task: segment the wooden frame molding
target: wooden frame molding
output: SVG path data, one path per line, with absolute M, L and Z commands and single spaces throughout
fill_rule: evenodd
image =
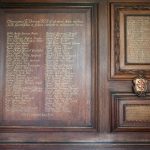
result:
M 133 94 L 129 93 L 114 93 L 116 94 L 112 94 L 112 131 L 127 131 L 125 132 L 132 131 L 150 131 L 150 98 L 149 96 L 140 98 Z
M 115 2 L 117 3 L 111 3 L 110 7 L 111 17 L 110 15 L 111 29 L 111 52 L 110 71 L 111 69 L 110 76 L 110 77 L 113 81 L 113 79 L 118 80 L 129 80 L 134 78 L 139 72 L 139 71 L 143 71 L 147 78 L 150 78 L 149 73 L 150 75 L 150 64 L 148 63 L 128 63 L 127 60 L 127 17 L 130 16 L 150 16 L 150 6 L 148 3 L 147 5 L 140 3 L 119 3 Z

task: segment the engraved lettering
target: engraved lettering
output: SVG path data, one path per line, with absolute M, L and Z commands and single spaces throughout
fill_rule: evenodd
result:
M 15 13 L 6 15 L 6 65 L 5 70 L 6 74 L 5 85 L 4 112 L 4 121 L 19 122 L 23 124 L 29 123 L 30 126 L 34 122 L 42 124 L 50 124 L 50 126 L 58 126 L 70 125 L 77 126 L 81 125 L 88 126 L 91 122 L 91 111 L 90 113 L 91 105 L 90 101 L 91 95 L 90 91 L 91 89 L 91 56 L 90 47 L 86 48 L 86 42 L 91 43 L 90 36 L 90 24 L 87 24 L 87 16 L 83 13 L 73 13 L 75 14 L 59 13 L 54 14 L 52 13 L 21 13 L 19 14 Z M 89 31 L 87 41 L 86 40 L 86 32 Z M 87 62 L 89 66 L 85 66 Z M 64 115 L 67 118 L 65 121 Z M 61 123 L 58 125 L 58 121 Z M 61 124 L 62 121 L 65 124 Z M 84 109 L 82 109 L 84 104 Z

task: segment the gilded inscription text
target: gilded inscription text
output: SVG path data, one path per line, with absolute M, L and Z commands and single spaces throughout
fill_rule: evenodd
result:
M 6 14 L 6 65 L 5 69 L 6 74 L 5 85 L 4 114 L 4 121 L 19 121 L 22 123 L 26 122 L 35 123 L 41 121 L 44 125 L 55 126 L 73 125 L 76 126 L 90 124 L 91 115 L 89 110 L 90 108 L 90 88 L 91 86 L 90 79 L 91 69 L 87 73 L 86 65 L 87 57 L 89 62 L 88 68 L 90 65 L 90 49 L 86 47 L 86 42 L 90 42 L 90 38 L 85 39 L 87 26 L 85 13 L 78 14 L 67 14 L 63 13 L 59 14 L 48 13 L 39 14 L 25 13 L 15 14 Z M 88 81 L 86 81 L 86 77 L 88 77 Z M 82 108 L 84 103 L 84 111 Z M 67 116 L 65 121 L 65 116 Z M 85 118 L 86 113 L 86 120 Z

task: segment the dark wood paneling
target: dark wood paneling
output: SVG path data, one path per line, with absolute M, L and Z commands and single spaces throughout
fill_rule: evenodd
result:
M 96 32 L 96 5 L 86 5 L 82 4 L 81 6 L 64 6 L 55 8 L 55 6 L 44 7 L 47 5 L 42 6 L 29 4 L 25 6 L 19 3 L 20 10 L 14 8 L 18 7 L 18 3 L 13 5 L 12 9 L 6 9 L 8 5 L 1 11 L 1 15 L 4 19 L 1 25 L 2 30 L 1 39 L 2 44 L 1 53 L 1 71 L 3 74 L 1 80 L 1 90 L 2 96 L 1 100 L 3 113 L 1 111 L 1 131 L 8 130 L 18 131 L 22 130 L 27 131 L 61 131 L 94 131 L 97 127 L 97 84 L 96 85 L 97 77 L 97 70 L 96 39 L 97 41 Z M 71 58 L 72 64 L 67 64 L 63 61 L 69 61 L 69 58 L 59 58 L 61 57 L 60 53 L 55 51 L 60 51 L 57 42 L 61 42 L 61 39 L 66 40 L 62 42 L 70 42 L 71 48 L 66 44 L 61 46 L 67 46 L 68 49 L 61 47 L 62 51 L 71 50 L 64 56 L 62 52 L 62 56 Z M 59 73 L 64 72 L 64 75 L 61 75 L 60 83 L 63 89 L 58 91 L 58 86 L 56 91 L 47 88 L 52 88 L 59 83 L 57 77 L 51 75 L 51 73 L 56 73 L 56 67 L 58 67 Z M 30 56 L 38 54 L 31 51 L 37 49 L 41 51 L 38 58 L 38 64 L 32 64 L 35 59 Z M 46 33 L 51 33 L 55 34 L 55 41 L 50 37 L 46 40 Z M 18 43 L 21 37 L 24 41 L 26 37 L 30 41 L 25 44 L 25 41 Z M 57 63 L 55 57 L 50 55 L 55 53 L 61 62 Z M 16 74 L 16 68 L 24 67 L 27 66 L 21 70 Z M 60 64 L 68 68 L 61 71 Z M 59 33 L 62 33 L 64 38 L 56 37 Z M 40 92 L 32 92 L 32 90 L 37 89 L 41 88 Z M 72 66 L 72 73 L 65 75 L 66 71 L 71 71 Z M 40 23 L 36 24 L 30 21 L 41 21 Z M 56 98 L 64 95 L 64 98 L 56 100 Z M 42 22 L 45 20 L 52 20 L 52 22 Z M 20 43 L 23 47 L 23 49 L 19 48 Z M 30 110 L 28 114 L 23 112 Z M 31 71 L 25 69 L 30 67 Z M 54 42 L 53 46 L 49 41 Z M 37 67 L 34 70 L 31 66 Z M 49 91 L 51 95 L 47 96 Z M 46 107 L 49 114 L 46 113 Z M 17 47 L 14 46 L 18 46 L 18 50 L 16 53 Z M 67 78 L 69 74 L 71 78 Z M 14 96 L 18 96 L 17 100 Z M 47 100 L 51 98 L 51 102 Z M 33 110 L 35 106 L 36 111 Z M 21 73 L 28 71 L 27 73 Z M 32 83 L 36 79 L 37 81 Z M 29 83 L 28 80 L 32 80 Z M 33 33 L 36 35 L 31 35 Z M 69 35 L 69 37 L 64 37 Z M 24 90 L 29 90 L 28 92 Z
M 110 71 L 111 69 L 111 79 L 115 79 L 128 80 L 132 79 L 137 74 L 141 71 L 143 71 L 145 75 L 149 78 L 149 74 L 150 72 L 149 68 L 149 64 L 145 63 L 134 63 L 131 64 L 127 63 L 127 55 L 128 57 L 127 50 L 128 45 L 127 41 L 127 37 L 126 33 L 128 32 L 127 29 L 127 16 L 131 16 L 129 15 L 135 16 L 140 15 L 138 16 L 143 16 L 150 15 L 150 8 L 149 4 L 141 3 L 112 3 L 110 7 L 110 9 L 111 17 L 110 15 L 111 21 L 111 65 Z M 130 40 L 131 43 L 134 44 L 134 43 Z M 143 62 L 144 62 L 144 56 L 143 58 Z M 133 36 L 137 36 L 139 35 L 135 35 Z M 148 40 L 149 40 L 148 36 L 147 39 Z M 135 54 L 136 56 L 134 57 L 137 57 L 137 55 Z M 144 30 L 143 33 L 144 35 Z
M 117 94 L 112 94 L 112 130 L 115 131 L 149 131 L 150 129 L 150 111 L 149 113 L 150 107 L 150 98 L 149 96 L 145 97 L 140 97 L 140 98 L 133 94 L 129 93 L 115 93 Z
M 35 149 L 40 150 L 45 150 L 52 149 L 56 150 L 60 149 L 69 150 L 75 149 L 104 150 L 134 150 L 149 149 L 150 136 L 149 132 L 141 132 L 142 131 L 149 131 L 149 125 L 142 122 L 142 126 L 145 125 L 143 130 L 140 125 L 135 123 L 136 127 L 132 130 L 133 124 L 134 123 L 128 124 L 126 130 L 118 129 L 117 128 L 120 123 L 116 124 L 116 120 L 117 116 L 115 116 L 119 109 L 122 111 L 122 105 L 116 110 L 115 100 L 111 98 L 111 93 L 121 93 L 113 95 L 118 97 L 118 102 L 123 97 L 126 101 L 127 105 L 131 102 L 130 98 L 134 98 L 136 105 L 138 100 L 140 104 L 145 101 L 132 94 L 132 85 L 131 76 L 134 77 L 135 73 L 123 72 L 115 69 L 120 65 L 119 59 L 120 55 L 120 48 L 116 49 L 115 55 L 110 52 L 114 52 L 111 48 L 120 44 L 118 41 L 114 42 L 110 36 L 114 28 L 110 28 L 110 26 L 114 27 L 119 27 L 120 23 L 114 13 L 114 7 L 117 14 L 119 14 L 120 9 L 124 9 L 128 11 L 137 7 L 137 13 L 147 6 L 149 8 L 149 0 L 76 0 L 26 0 L 20 1 L 18 0 L 2 0 L 1 6 L 4 11 L 7 7 L 12 10 L 27 9 L 33 9 L 33 6 L 37 10 L 44 10 L 42 9 L 52 10 L 56 12 L 60 9 L 62 13 L 65 9 L 70 15 L 72 11 L 81 13 L 81 10 L 90 10 L 91 28 L 91 41 L 87 46 L 91 46 L 92 58 L 91 56 L 92 65 L 91 69 L 92 77 L 91 97 L 95 99 L 91 99 L 92 103 L 92 127 L 82 127 L 77 128 L 72 126 L 67 128 L 47 128 L 47 126 L 31 126 L 27 127 L 23 126 L 13 126 L 13 128 L 8 126 L 1 126 L 0 137 L 0 149 L 12 150 L 31 150 Z M 131 117 L 127 120 L 135 118 L 129 114 L 133 108 L 130 108 L 126 114 Z M 114 33 L 116 37 L 120 34 L 117 28 Z M 114 55 L 117 60 L 118 66 L 115 66 Z M 129 132 L 131 131 L 140 131 L 140 132 Z M 34 1 L 34 5 L 30 3 Z M 109 18 L 113 16 L 111 21 Z M 121 81 L 125 79 L 129 81 Z M 149 117 L 149 113 L 145 115 Z M 2 68 L 5 65 L 1 64 Z M 112 11 L 110 10 L 112 5 Z

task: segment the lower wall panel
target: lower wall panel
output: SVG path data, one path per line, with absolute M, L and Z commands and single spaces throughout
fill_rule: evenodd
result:
M 130 93 L 119 93 L 115 94 L 112 94 L 112 130 L 115 131 L 121 131 L 125 132 L 134 131 L 138 132 L 141 131 L 150 131 L 150 96 L 148 95 L 145 97 L 138 97 L 134 94 Z

